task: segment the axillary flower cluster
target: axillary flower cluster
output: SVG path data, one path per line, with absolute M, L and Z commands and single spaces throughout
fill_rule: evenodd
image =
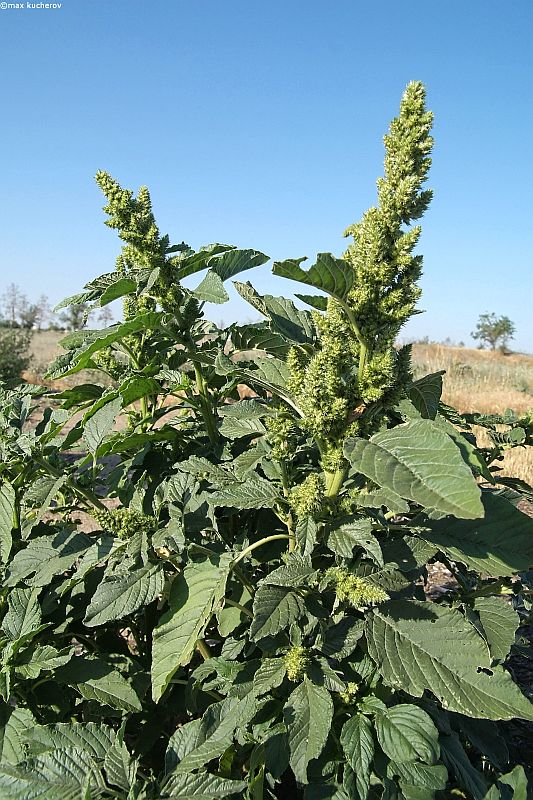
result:
M 125 508 L 117 508 L 119 509 L 103 510 L 94 509 L 91 513 L 94 519 L 101 525 L 102 529 L 106 530 L 118 537 L 122 539 L 128 539 L 137 533 L 142 533 L 151 534 L 155 531 L 156 525 L 154 518 L 143 514 L 133 509 Z
M 365 579 L 350 573 L 347 569 L 339 567 L 334 567 L 327 570 L 325 574 L 325 579 L 327 583 L 334 586 L 337 600 L 341 602 L 346 602 L 357 609 L 371 606 L 389 599 L 387 592 L 373 583 Z
M 289 352 L 290 388 L 303 415 L 300 425 L 312 435 L 320 448 L 323 470 L 332 474 L 341 466 L 343 441 L 350 435 L 368 436 L 378 428 L 385 413 L 403 397 L 411 380 L 409 347 L 397 350 L 394 345 L 400 328 L 413 313 L 421 291 L 417 285 L 422 269 L 422 256 L 412 254 L 420 235 L 420 226 L 408 227 L 423 214 L 431 199 L 431 190 L 422 190 L 430 165 L 432 113 L 425 110 L 425 91 L 422 83 L 414 82 L 408 85 L 401 102 L 399 116 L 393 120 L 384 141 L 386 150 L 384 176 L 378 180 L 378 205 L 369 209 L 345 234 L 354 238 L 343 256 L 346 270 L 351 272 L 350 288 L 343 297 L 329 298 L 326 313 L 313 312 L 320 339 L 320 350 L 310 357 L 304 348 L 296 346 Z

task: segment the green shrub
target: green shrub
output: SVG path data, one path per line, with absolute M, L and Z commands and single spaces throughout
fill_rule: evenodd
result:
M 0 382 L 8 382 L 19 381 L 21 377 L 21 373 L 26 370 L 30 362 L 29 349 L 31 338 L 31 333 L 23 329 L 4 327 L 0 327 Z
M 3 727 L 0 794 L 4 798 L 170 798 L 323 799 L 527 798 L 530 766 L 515 751 L 517 726 L 533 721 L 533 706 L 509 672 L 509 658 L 531 658 L 515 633 L 530 608 L 533 522 L 517 505 L 532 489 L 519 481 L 499 478 L 497 462 L 505 448 L 533 444 L 531 418 L 461 416 L 441 403 L 442 374 L 411 377 L 409 346 L 396 352 L 394 340 L 418 301 L 421 257 L 412 253 L 421 231 L 411 225 L 425 210 L 431 194 L 422 188 L 429 168 L 431 114 L 425 111 L 423 86 L 410 83 L 386 141 L 385 177 L 378 182 L 379 204 L 348 232 L 355 238 L 342 259 L 323 253 L 307 272 L 298 258 L 274 264 L 274 273 L 301 282 L 319 294 L 300 295 L 314 311 L 302 311 L 284 297 L 260 296 L 249 282 L 235 285 L 265 321 L 222 329 L 204 319 L 203 303 L 226 301 L 225 280 L 269 260 L 263 253 L 216 244 L 196 251 L 159 234 L 146 188 L 135 197 L 102 172 L 96 177 L 107 198 L 108 223 L 125 243 L 115 271 L 97 278 L 69 302 L 101 305 L 123 297 L 124 321 L 102 330 L 81 330 L 68 335 L 49 375 L 54 378 L 98 368 L 114 379 L 113 389 L 84 383 L 61 393 L 62 409 L 48 410 L 35 431 L 25 425 L 32 406 L 31 390 L 3 392 L 1 425 L 0 554 L 3 565 L 1 711 Z M 431 600 L 422 585 L 435 561 L 444 561 L 455 578 L 456 589 Z M 492 434 L 491 447 L 477 448 L 471 427 L 482 425 Z M 207 270 L 195 290 L 185 288 L 181 280 Z M 254 391 L 241 400 L 237 388 L 243 382 Z M 82 527 L 79 512 L 89 513 L 94 524 Z

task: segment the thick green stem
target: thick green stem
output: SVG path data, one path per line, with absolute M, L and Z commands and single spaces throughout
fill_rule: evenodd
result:
M 290 538 L 288 534 L 276 534 L 264 538 L 258 541 L 251 544 L 242 551 L 237 557 L 234 561 L 232 567 L 234 568 L 237 563 L 239 562 L 256 549 L 261 546 L 269 542 L 277 540 L 286 539 Z
M 209 398 L 205 381 L 199 366 L 196 362 L 193 362 L 196 382 L 196 386 L 200 402 L 201 413 L 205 424 L 208 436 L 212 444 L 216 444 L 218 437 L 218 432 L 214 415 Z
M 67 478 L 65 482 L 68 487 L 79 494 L 93 506 L 101 510 L 107 510 L 105 504 L 92 492 L 88 489 L 79 485 L 72 478 Z M 33 456 L 33 461 L 54 477 L 58 478 L 62 476 L 61 472 L 50 465 L 45 460 L 35 456 Z
M 212 656 L 211 650 L 207 644 L 204 639 L 198 639 L 196 643 L 196 647 L 199 653 L 200 653 L 204 660 L 209 660 Z
M 347 470 L 344 466 L 339 468 L 333 473 L 325 472 L 326 480 L 325 497 L 336 497 L 341 489 L 347 474 Z

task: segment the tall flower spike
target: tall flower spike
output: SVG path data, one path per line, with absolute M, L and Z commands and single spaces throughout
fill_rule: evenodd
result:
M 287 360 L 291 376 L 290 387 L 303 414 L 302 426 L 314 436 L 321 450 L 323 466 L 327 474 L 340 467 L 344 439 L 350 435 L 368 435 L 380 425 L 384 413 L 404 396 L 411 377 L 409 347 L 398 351 L 393 347 L 400 328 L 413 313 L 421 291 L 417 284 L 422 268 L 422 256 L 412 254 L 420 235 L 420 226 L 406 227 L 421 216 L 429 204 L 432 193 L 422 188 L 430 167 L 432 113 L 425 110 L 425 90 L 420 82 L 408 84 L 401 102 L 399 116 L 393 120 L 384 141 L 386 150 L 384 176 L 378 180 L 378 206 L 370 208 L 358 222 L 345 231 L 355 239 L 344 255 L 346 268 L 354 273 L 352 287 L 343 300 L 329 299 L 326 314 L 314 314 L 321 340 L 321 349 L 310 358 L 303 348 L 293 348 Z

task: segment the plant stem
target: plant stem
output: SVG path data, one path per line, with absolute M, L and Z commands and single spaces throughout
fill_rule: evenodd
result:
M 336 497 L 341 489 L 347 474 L 347 470 L 345 466 L 342 466 L 337 468 L 336 472 L 332 473 L 326 472 L 326 482 L 325 497 Z
M 243 550 L 236 558 L 233 563 L 233 569 L 237 563 L 243 559 L 257 548 L 271 541 L 283 539 L 290 539 L 289 534 L 276 534 L 264 538 L 258 541 L 253 543 Z
M 214 415 L 210 403 L 207 391 L 205 380 L 198 364 L 193 361 L 193 365 L 196 379 L 196 386 L 200 402 L 201 413 L 205 423 L 208 436 L 212 444 L 216 444 L 218 437 L 218 432 Z
M 253 618 L 253 613 L 248 609 L 242 605 L 228 598 L 225 598 L 225 604 L 238 609 L 248 617 Z
M 204 639 L 198 639 L 196 643 L 196 647 L 199 653 L 200 653 L 204 660 L 209 660 L 212 656 L 211 650 L 207 644 Z
M 92 492 L 84 487 L 80 486 L 71 478 L 67 478 L 65 482 L 67 486 L 82 496 L 93 506 L 101 510 L 107 510 L 105 504 Z M 40 466 L 51 475 L 58 478 L 62 476 L 61 472 L 53 467 L 44 460 L 37 456 L 33 456 L 33 461 Z

